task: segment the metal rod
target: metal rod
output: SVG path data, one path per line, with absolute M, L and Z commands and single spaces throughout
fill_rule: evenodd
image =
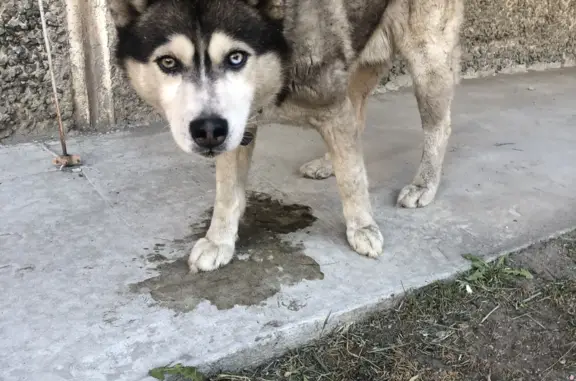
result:
M 54 100 L 56 111 L 59 128 L 59 133 L 60 141 L 62 148 L 62 153 L 64 156 L 68 156 L 67 150 L 62 119 L 58 100 L 58 96 L 55 77 L 52 63 L 51 52 L 45 17 L 43 4 L 43 0 L 38 0 L 40 12 L 43 33 L 47 55 L 53 91 Z

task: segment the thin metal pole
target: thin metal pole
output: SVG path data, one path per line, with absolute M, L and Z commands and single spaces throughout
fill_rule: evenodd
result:
M 43 33 L 47 55 L 48 58 L 49 70 L 51 77 L 52 86 L 53 90 L 54 100 L 59 128 L 59 133 L 60 141 L 62 148 L 62 153 L 64 156 L 68 156 L 65 138 L 64 131 L 58 98 L 56 83 L 52 62 L 50 45 L 49 40 L 46 23 L 43 4 L 43 0 L 38 0 L 40 12 Z

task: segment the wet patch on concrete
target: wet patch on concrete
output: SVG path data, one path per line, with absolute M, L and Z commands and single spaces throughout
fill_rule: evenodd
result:
M 279 292 L 282 285 L 293 285 L 304 280 L 321 280 L 324 276 L 317 262 L 303 253 L 303 244 L 287 239 L 286 234 L 304 230 L 313 224 L 316 219 L 312 214 L 310 207 L 298 204 L 285 204 L 262 193 L 249 193 L 246 212 L 239 226 L 239 238 L 236 244 L 236 254 L 231 263 L 215 271 L 190 274 L 187 265 L 188 255 L 194 243 L 204 235 L 209 225 L 212 209 L 207 211 L 203 221 L 193 226 L 191 235 L 163 246 L 155 245 L 153 256 L 149 256 L 149 262 L 161 261 L 161 250 L 182 252 L 182 257 L 176 261 L 160 263 L 157 267 L 159 275 L 130 286 L 132 292 L 147 292 L 162 306 L 183 312 L 192 310 L 203 300 L 208 300 L 219 309 L 229 309 L 237 305 L 249 306 L 258 304 Z M 301 305 L 297 300 L 294 305 Z

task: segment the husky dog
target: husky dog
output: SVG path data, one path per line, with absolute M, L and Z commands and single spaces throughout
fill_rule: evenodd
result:
M 162 113 L 169 123 L 174 140 L 183 151 L 216 158 L 216 197 L 213 215 L 207 235 L 195 244 L 188 261 L 191 272 L 211 271 L 229 263 L 233 257 L 239 221 L 245 209 L 245 186 L 258 126 L 275 123 L 315 128 L 320 133 L 328 148 L 326 155 L 303 165 L 299 170 L 304 176 L 319 179 L 335 175 L 340 192 L 348 242 L 358 254 L 376 258 L 383 250 L 383 238 L 373 217 L 360 137 L 365 125 L 365 107 L 367 98 L 387 73 L 395 56 L 404 58 L 412 77 L 424 134 L 423 154 L 415 178 L 399 194 L 398 205 L 406 208 L 424 207 L 433 200 L 438 189 L 447 144 L 451 131 L 451 105 L 460 70 L 460 31 L 463 18 L 463 0 L 107 0 L 118 33 L 116 55 L 139 96 Z

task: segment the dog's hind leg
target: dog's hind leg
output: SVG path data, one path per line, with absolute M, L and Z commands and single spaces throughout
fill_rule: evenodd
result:
M 432 202 L 437 192 L 440 183 L 444 158 L 451 131 L 451 106 L 458 77 L 459 65 L 459 55 L 458 34 L 460 21 L 458 12 L 450 14 L 450 10 L 446 9 L 447 13 L 445 27 L 437 26 L 430 20 L 413 20 L 422 30 L 413 27 L 402 38 L 402 42 L 398 44 L 400 52 L 407 60 L 409 70 L 412 76 L 424 135 L 424 144 L 420 164 L 412 183 L 401 190 L 398 199 L 398 205 L 409 208 L 423 207 Z M 459 1 L 449 1 L 453 7 Z M 423 13 L 413 17 L 423 17 Z
M 361 66 L 351 75 L 348 93 L 357 115 L 360 132 L 362 132 L 365 126 L 365 105 L 367 99 L 378 84 L 380 80 L 388 70 L 388 65 L 381 64 L 379 65 L 369 65 Z M 300 172 L 302 176 L 314 179 L 324 179 L 334 175 L 334 171 L 332 163 L 330 159 L 330 153 L 326 153 L 323 157 L 318 158 L 306 163 L 300 167 Z
M 356 112 L 351 100 L 347 98 L 345 102 L 338 108 L 327 111 L 325 115 L 314 123 L 328 147 L 340 193 L 346 225 L 348 242 L 357 253 L 371 257 L 375 257 L 382 253 L 383 238 L 373 216 L 368 190 L 368 183 L 362 150 L 361 131 Z
M 214 270 L 229 263 L 233 257 L 237 236 L 239 221 L 243 214 L 246 206 L 245 189 L 253 151 L 256 138 L 248 146 L 241 146 L 234 151 L 223 153 L 216 157 L 216 195 L 213 214 L 209 228 L 205 237 L 197 241 L 193 248 L 188 261 L 190 272 L 207 271 Z M 254 136 L 257 130 L 252 129 Z
M 325 179 L 334 175 L 334 171 L 332 163 L 330 159 L 330 155 L 327 151 L 324 156 L 310 161 L 302 165 L 299 170 L 301 175 L 304 177 L 312 179 L 319 179 L 317 180 Z

